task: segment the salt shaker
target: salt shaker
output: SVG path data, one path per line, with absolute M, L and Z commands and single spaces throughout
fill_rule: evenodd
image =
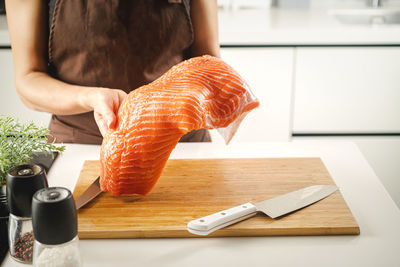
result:
M 39 267 L 77 267 L 81 266 L 81 260 L 79 250 L 79 240 L 77 234 L 77 218 L 75 204 L 71 193 L 68 189 L 61 187 L 51 187 L 37 191 L 33 197 L 32 204 L 32 209 L 33 231 L 35 237 L 33 259 L 33 265 Z
M 28 164 L 16 166 L 8 171 L 6 179 L 7 189 L 7 200 L 10 211 L 8 229 L 10 255 L 13 259 L 25 263 L 32 263 L 32 256 L 34 240 L 33 236 L 32 227 L 31 209 L 32 197 L 37 190 L 47 187 L 47 180 L 45 170 L 40 165 Z

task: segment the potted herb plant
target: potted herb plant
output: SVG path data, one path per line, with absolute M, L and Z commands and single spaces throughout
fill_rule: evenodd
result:
M 33 122 L 21 123 L 16 119 L 9 116 L 0 115 L 0 182 L 1 188 L 0 195 L 5 186 L 7 172 L 14 166 L 22 164 L 29 163 L 34 153 L 41 152 L 51 152 L 56 151 L 63 152 L 66 146 L 58 145 L 58 146 L 53 143 L 47 143 L 47 136 L 49 136 L 49 130 L 45 127 L 35 125 Z

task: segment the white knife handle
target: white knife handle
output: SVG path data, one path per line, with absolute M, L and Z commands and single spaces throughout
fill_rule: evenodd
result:
M 255 215 L 257 211 L 256 207 L 250 203 L 246 203 L 241 205 L 225 210 L 215 213 L 195 220 L 190 221 L 187 226 L 189 232 L 199 235 L 206 235 L 217 230 L 232 224 L 243 220 Z

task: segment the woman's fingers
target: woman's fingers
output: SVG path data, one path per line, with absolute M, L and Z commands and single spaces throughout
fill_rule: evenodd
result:
M 106 124 L 108 129 L 109 128 L 112 127 L 115 123 L 116 117 L 114 113 L 113 106 L 113 104 L 112 104 L 109 106 L 104 105 L 104 108 L 102 112 L 102 117 L 103 115 Z
M 103 136 L 105 135 L 109 128 L 114 128 L 116 121 L 116 114 L 120 105 L 127 94 L 124 91 L 116 89 L 99 88 L 96 92 L 95 98 L 93 102 L 95 119 L 100 131 Z
M 108 124 L 109 128 L 113 128 L 115 126 L 116 120 L 116 115 L 118 112 L 119 108 L 122 103 L 123 99 L 125 98 L 127 94 L 124 91 L 120 90 L 115 90 L 114 89 L 115 93 L 113 96 L 113 118 L 112 123 Z
M 123 100 L 124 100 L 127 95 L 127 93 L 121 90 L 118 90 L 119 104 L 121 104 Z
M 101 136 L 105 136 L 106 133 L 108 129 L 107 123 L 106 122 L 102 116 L 102 115 L 96 112 L 94 112 L 94 114 L 95 120 L 97 124 L 101 134 L 103 135 Z
M 118 111 L 119 107 L 122 103 L 124 99 L 127 95 L 126 92 L 125 92 L 121 90 L 114 90 L 118 93 L 115 95 L 114 106 L 115 115 Z
M 94 112 L 94 117 L 97 124 L 102 135 L 105 135 L 109 128 L 115 127 L 116 119 L 116 115 L 121 104 L 123 100 L 127 95 L 125 92 L 119 89 L 115 89 L 96 87 L 87 87 L 81 94 L 81 99 L 80 101 L 82 106 L 88 109 L 88 111 L 93 110 Z

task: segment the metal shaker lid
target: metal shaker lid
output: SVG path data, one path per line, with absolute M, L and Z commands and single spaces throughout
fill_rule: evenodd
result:
M 48 188 L 45 188 L 38 191 L 34 194 L 32 202 L 32 219 L 34 236 L 36 240 L 43 244 L 54 245 L 65 243 L 71 240 L 77 236 L 77 218 L 75 204 L 72 194 L 68 189 L 61 187 L 52 187 Z
M 9 208 L 11 214 L 21 217 L 31 217 L 31 208 L 32 198 L 35 192 L 40 189 L 47 187 L 47 180 L 46 173 L 43 167 L 39 165 L 31 164 L 24 164 L 16 166 L 8 171 L 6 179 L 7 179 L 7 200 Z

